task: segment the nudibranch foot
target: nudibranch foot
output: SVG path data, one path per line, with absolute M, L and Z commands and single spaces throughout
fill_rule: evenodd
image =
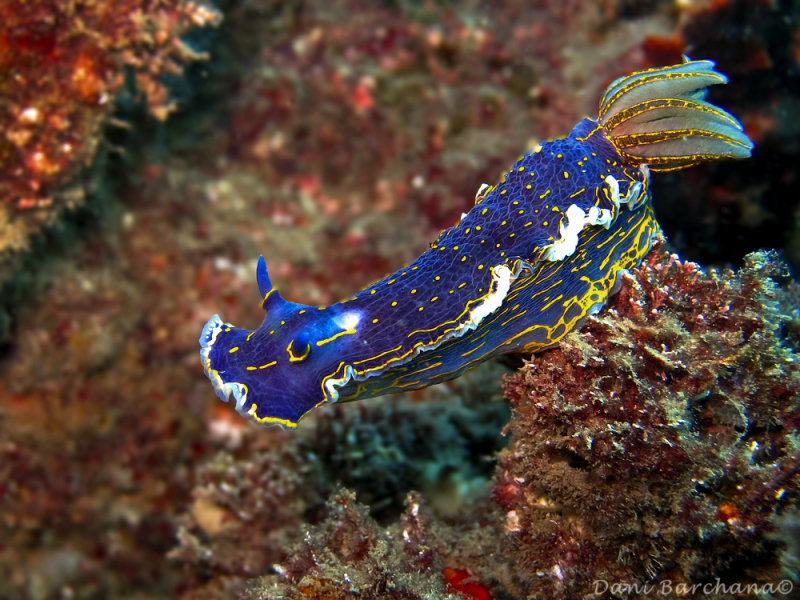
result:
M 540 144 L 513 164 L 498 183 L 478 187 L 473 208 L 442 233 L 418 259 L 341 302 L 323 308 L 287 302 L 272 285 L 262 256 L 255 271 L 265 319 L 254 332 L 237 328 L 213 316 L 205 326 L 200 339 L 202 364 L 218 395 L 225 401 L 232 396 L 240 413 L 257 422 L 294 428 L 306 413 L 323 404 L 376 396 L 395 391 L 417 389 L 452 378 L 477 364 L 503 352 L 534 352 L 553 346 L 605 304 L 618 287 L 621 274 L 637 267 L 660 233 L 650 200 L 650 171 L 676 170 L 704 160 L 748 157 L 753 146 L 735 117 L 704 100 L 706 87 L 727 82 L 710 61 L 688 61 L 683 64 L 635 73 L 612 82 L 601 99 L 598 119 L 583 118 L 566 137 Z

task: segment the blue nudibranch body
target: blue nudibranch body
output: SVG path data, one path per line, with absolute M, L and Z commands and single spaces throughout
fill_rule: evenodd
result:
M 285 301 L 270 282 L 263 257 L 258 261 L 257 280 L 266 316 L 259 328 L 251 332 L 222 322 L 216 314 L 205 326 L 199 341 L 204 370 L 223 401 L 233 394 L 238 412 L 258 422 L 294 428 L 304 415 L 321 404 L 420 388 L 449 379 L 494 355 L 511 352 L 534 352 L 551 346 L 607 301 L 621 272 L 637 267 L 660 231 L 652 210 L 649 191 L 649 170 L 669 170 L 720 157 L 749 157 L 752 145 L 734 116 L 704 101 L 706 86 L 727 82 L 710 61 L 689 61 L 680 65 L 638 72 L 611 83 L 601 100 L 599 119 L 582 119 L 567 137 L 544 143 L 515 162 L 499 184 L 479 188 L 473 208 L 437 239 L 419 259 L 334 306 L 312 307 Z

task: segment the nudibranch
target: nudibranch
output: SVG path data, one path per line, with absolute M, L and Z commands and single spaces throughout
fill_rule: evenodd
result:
M 534 352 L 554 345 L 606 302 L 622 272 L 637 267 L 660 231 L 650 202 L 649 171 L 679 169 L 707 159 L 749 157 L 753 145 L 734 116 L 704 100 L 707 86 L 728 82 L 709 60 L 687 61 L 683 64 L 637 72 L 612 82 L 601 99 L 598 119 L 584 118 L 566 137 L 543 143 L 517 160 L 497 185 L 481 184 L 470 212 L 441 234 L 417 260 L 335 305 L 315 307 L 289 302 L 271 285 L 263 256 L 258 261 L 256 276 L 265 318 L 255 331 L 237 328 L 214 315 L 204 327 L 200 339 L 202 364 L 219 397 L 226 401 L 232 394 L 239 412 L 257 422 L 292 428 L 312 409 L 326 403 L 372 397 L 391 392 L 417 389 L 450 379 L 490 357 L 509 352 Z

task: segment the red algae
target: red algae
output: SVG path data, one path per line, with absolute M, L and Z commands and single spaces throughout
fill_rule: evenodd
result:
M 490 593 L 482 583 L 474 579 L 468 570 L 460 569 L 444 568 L 443 575 L 449 591 L 453 593 L 457 592 L 466 597 L 475 600 L 492 600 Z
M 0 95 L 4 99 L 0 120 L 3 135 L 0 141 L 0 255 L 27 247 L 27 237 L 44 224 L 52 224 L 60 209 L 82 203 L 84 193 L 78 180 L 79 173 L 93 162 L 103 137 L 102 130 L 115 108 L 115 97 L 125 85 L 126 69 L 131 69 L 138 94 L 146 99 L 148 112 L 163 121 L 176 107 L 162 78 L 167 73 L 180 73 L 184 64 L 204 57 L 179 39 L 192 28 L 219 23 L 220 15 L 204 3 L 181 0 L 161 0 L 155 3 L 135 0 L 89 2 L 53 2 L 41 0 L 10 0 L 0 5 L 0 69 L 5 74 L 0 82 Z
M 558 594 L 584 598 L 600 581 L 619 584 L 724 582 L 765 584 L 779 581 L 781 567 L 776 547 L 765 540 L 780 514 L 797 511 L 800 455 L 794 442 L 800 410 L 795 316 L 797 288 L 774 253 L 750 254 L 741 269 L 704 272 L 696 265 L 655 250 L 635 274 L 625 277 L 621 290 L 602 314 L 590 319 L 579 333 L 572 333 L 559 348 L 536 357 L 505 384 L 515 413 L 510 423 L 511 443 L 501 454 L 495 499 L 506 511 L 506 536 L 517 541 L 508 547 L 506 557 L 526 566 L 518 576 L 528 597 L 543 598 Z M 723 592 L 708 597 L 725 598 Z

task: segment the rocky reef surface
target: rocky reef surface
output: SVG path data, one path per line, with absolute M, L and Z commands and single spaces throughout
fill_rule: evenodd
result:
M 2 81 L 0 156 L 0 578 L 3 598 L 468 598 L 637 597 L 635 588 L 595 589 L 595 583 L 764 584 L 792 579 L 798 571 L 798 294 L 788 270 L 799 263 L 796 213 L 798 13 L 796 2 L 699 1 L 638 3 L 623 0 L 507 2 L 349 2 L 232 2 L 4 3 L 0 65 L 18 74 Z M 511 160 L 541 139 L 564 134 L 585 114 L 594 114 L 598 95 L 613 78 L 639 68 L 676 62 L 682 53 L 715 60 L 732 82 L 712 98 L 740 117 L 757 146 L 753 159 L 654 177 L 655 208 L 677 259 L 661 248 L 623 282 L 619 295 L 559 348 L 506 365 L 490 364 L 435 389 L 318 410 L 293 433 L 253 427 L 216 399 L 199 366 L 197 340 L 202 324 L 216 311 L 232 322 L 255 325 L 260 317 L 253 268 L 260 252 L 268 256 L 273 280 L 288 298 L 311 304 L 333 302 L 415 256 L 470 205 L 481 181 L 493 182 Z

